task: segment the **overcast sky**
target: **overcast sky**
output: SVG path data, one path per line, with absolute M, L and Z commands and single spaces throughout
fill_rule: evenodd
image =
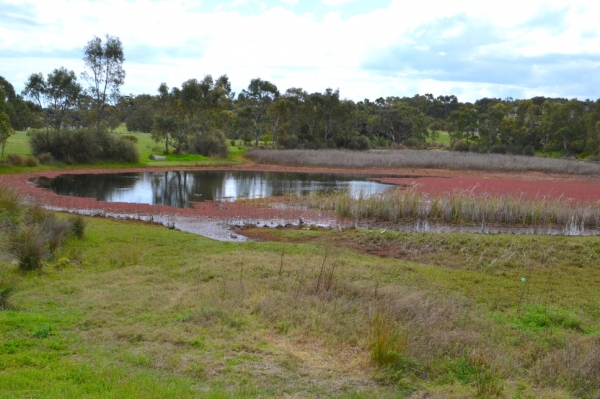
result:
M 212 0 L 0 0 L 0 73 L 20 91 L 30 74 L 40 72 L 45 74 L 63 65 L 79 74 L 83 70 L 83 46 L 95 36 L 113 35 L 120 38 L 124 47 L 127 78 L 121 93 L 155 93 L 161 81 L 176 87 L 187 79 L 228 74 L 236 93 L 246 87 L 251 79 L 257 77 L 274 82 L 282 92 L 291 87 L 300 87 L 310 92 L 339 88 L 342 97 L 356 100 L 430 93 L 435 95 L 454 94 L 462 101 L 473 101 L 481 97 L 528 98 L 538 95 L 598 99 L 600 94 L 600 1 L 594 0 L 504 0 L 500 1 L 438 0 L 233 0 L 226 2 Z

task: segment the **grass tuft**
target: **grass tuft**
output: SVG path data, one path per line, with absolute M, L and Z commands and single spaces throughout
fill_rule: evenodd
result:
M 11 251 L 17 259 L 19 268 L 24 271 L 31 271 L 40 269 L 43 261 L 47 254 L 46 245 L 46 237 L 37 225 L 28 225 L 20 227 L 16 233 L 10 235 L 9 240 Z
M 9 278 L 6 272 L 2 272 L 4 273 L 0 273 L 0 310 L 8 309 L 12 308 L 11 298 L 17 291 L 17 280 L 14 278 Z

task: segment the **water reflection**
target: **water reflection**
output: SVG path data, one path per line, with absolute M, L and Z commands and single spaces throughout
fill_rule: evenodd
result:
M 190 207 L 192 202 L 209 200 L 220 201 L 228 201 L 240 198 L 256 198 L 276 196 L 292 193 L 303 195 L 313 192 L 326 192 L 346 189 L 356 196 L 360 193 L 371 194 L 379 193 L 389 188 L 390 185 L 368 180 L 366 176 L 313 173 L 278 172 L 224 171 L 165 171 L 163 172 L 131 172 L 111 174 L 64 174 L 52 179 L 41 177 L 33 180 L 40 186 L 51 190 L 60 195 L 94 198 L 101 201 L 155 204 L 174 206 L 182 208 Z

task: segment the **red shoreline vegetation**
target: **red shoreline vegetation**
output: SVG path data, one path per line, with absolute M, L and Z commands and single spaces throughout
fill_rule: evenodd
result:
M 396 184 L 417 184 L 417 191 L 424 193 L 438 194 L 455 190 L 469 190 L 476 194 L 503 195 L 556 198 L 587 202 L 600 200 L 600 181 L 597 177 L 576 175 L 552 175 L 538 172 L 500 173 L 473 171 L 459 171 L 432 169 L 390 169 L 384 168 L 360 169 L 351 169 L 312 167 L 300 167 L 246 163 L 229 167 L 168 167 L 109 169 L 87 168 L 72 170 L 45 171 L 6 175 L 0 175 L 0 182 L 8 185 L 35 203 L 42 205 L 69 209 L 94 210 L 123 214 L 201 216 L 220 219 L 245 218 L 272 219 L 276 218 L 293 219 L 301 216 L 312 219 L 318 219 L 324 216 L 314 211 L 308 211 L 293 209 L 273 209 L 260 205 L 260 200 L 243 203 L 200 202 L 194 204 L 194 208 L 177 208 L 166 206 L 129 203 L 110 203 L 87 198 L 60 196 L 48 190 L 38 188 L 28 180 L 42 176 L 50 178 L 63 174 L 143 172 L 174 170 L 235 170 L 258 171 L 307 172 L 383 175 L 378 181 Z M 392 175 L 403 177 L 390 177 Z

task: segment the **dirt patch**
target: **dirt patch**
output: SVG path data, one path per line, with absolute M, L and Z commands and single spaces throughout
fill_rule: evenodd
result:
M 287 236 L 281 235 L 277 230 L 246 227 L 238 230 L 239 233 L 255 241 L 270 242 L 303 243 L 317 243 L 321 245 L 331 245 L 340 248 L 350 249 L 357 252 L 384 258 L 391 258 L 405 260 L 418 263 L 454 268 L 462 267 L 464 260 L 459 257 L 454 258 L 448 257 L 448 253 L 444 249 L 434 245 L 419 245 L 401 242 L 365 240 L 360 236 L 358 231 L 351 229 L 341 233 L 322 234 L 291 239 Z M 298 226 L 285 229 L 291 229 L 300 230 Z M 443 259 L 437 255 L 444 252 Z M 320 231 L 329 231 L 324 229 Z

